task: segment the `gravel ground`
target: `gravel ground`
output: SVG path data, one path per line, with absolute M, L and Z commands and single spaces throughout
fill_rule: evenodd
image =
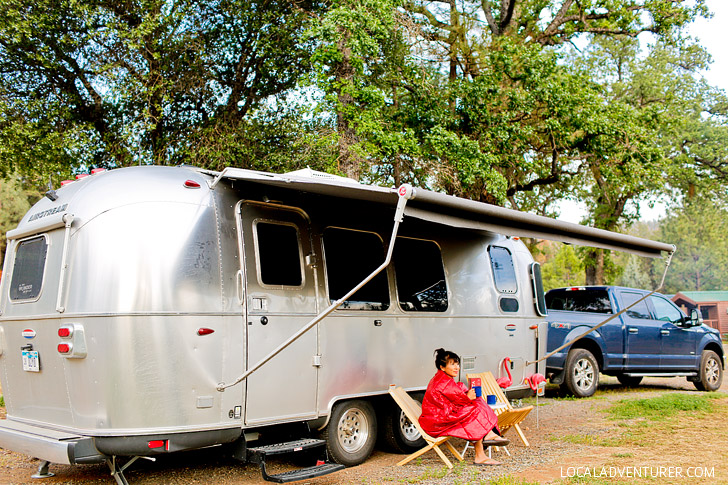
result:
M 448 472 L 434 452 L 430 452 L 402 467 L 395 466 L 404 456 L 377 451 L 363 464 L 331 475 L 301 482 L 313 485 L 327 485 L 343 483 L 373 484 L 378 483 L 400 483 L 439 484 L 488 482 L 491 478 L 507 475 L 530 482 L 547 483 L 558 479 L 560 470 L 577 456 L 580 464 L 601 464 L 619 448 L 602 449 L 579 442 L 571 442 L 562 438 L 570 436 L 592 436 L 598 439 L 619 433 L 618 424 L 605 418 L 599 411 L 619 399 L 644 397 L 668 390 L 696 390 L 683 378 L 659 379 L 648 377 L 636 391 L 622 387 L 614 378 L 602 377 L 598 397 L 590 399 L 575 399 L 562 396 L 556 388 L 548 388 L 544 398 L 526 400 L 536 406 L 521 425 L 530 443 L 530 447 L 526 447 L 512 430 L 505 435 L 513 441 L 508 448 L 510 456 L 501 451 L 494 451 L 493 457 L 504 462 L 501 467 L 472 467 L 473 450 L 469 450 L 464 461 Z M 221 484 L 264 483 L 257 467 L 220 456 L 219 448 L 171 455 L 152 462 L 140 459 L 124 473 L 131 484 L 158 484 L 217 483 Z M 9 484 L 31 483 L 36 484 L 114 484 L 105 465 L 84 465 L 76 466 L 50 465 L 55 477 L 35 481 L 29 477 L 38 469 L 38 459 L 0 449 L 0 483 Z M 292 464 L 284 462 L 272 462 L 272 473 L 289 468 Z M 453 440 L 457 449 L 461 450 L 465 444 L 462 440 Z M 728 378 L 719 392 L 728 393 Z

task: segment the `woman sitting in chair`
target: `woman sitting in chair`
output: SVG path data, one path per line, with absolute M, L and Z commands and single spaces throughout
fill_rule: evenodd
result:
M 482 398 L 476 398 L 474 389 L 468 390 L 464 384 L 453 380 L 458 376 L 460 368 L 460 359 L 457 354 L 440 348 L 435 351 L 435 365 L 438 370 L 428 385 L 422 404 L 422 413 L 418 421 L 426 432 L 433 437 L 443 436 L 451 436 L 474 442 L 475 454 L 474 465 L 500 465 L 501 463 L 490 458 L 485 453 L 484 446 L 506 446 L 510 441 L 500 436 L 497 427 L 498 418 Z

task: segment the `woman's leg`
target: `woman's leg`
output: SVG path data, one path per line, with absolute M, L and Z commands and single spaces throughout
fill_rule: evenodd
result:
M 474 462 L 477 464 L 486 463 L 497 465 L 501 464 L 501 463 L 488 457 L 485 453 L 484 447 L 481 439 L 474 442 L 475 456 Z

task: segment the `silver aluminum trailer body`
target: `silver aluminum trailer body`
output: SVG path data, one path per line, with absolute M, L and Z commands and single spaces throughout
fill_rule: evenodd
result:
M 504 356 L 513 360 L 514 389 L 526 389 L 522 377 L 544 370 L 527 364 L 546 352 L 545 321 L 534 305 L 533 258 L 517 236 L 543 237 L 655 255 L 672 247 L 415 189 L 395 241 L 395 261 L 376 277 L 379 290 L 364 289 L 296 340 L 241 382 L 220 392 L 221 383 L 231 383 L 297 332 L 362 278 L 348 281 L 350 271 L 386 255 L 398 198 L 396 190 L 365 186 L 337 178 L 278 175 L 234 169 L 212 173 L 186 167 L 130 167 L 86 177 L 57 190 L 57 200 L 41 199 L 10 234 L 0 290 L 0 378 L 9 420 L 0 426 L 0 446 L 59 463 L 102 462 L 113 456 L 152 455 L 255 438 L 257 432 L 282 423 L 303 423 L 324 430 L 332 417 L 344 419 L 360 408 L 375 407 L 379 418 L 390 411 L 386 394 L 390 383 L 415 391 L 424 389 L 433 373 L 433 350 L 439 346 L 455 350 L 464 358 L 462 372 L 496 370 Z M 330 431 L 349 465 L 365 458 L 369 453 Z M 402 289 L 432 276 L 432 271 L 442 271 L 443 279 L 406 299 Z M 513 282 L 493 280 L 504 262 L 512 264 Z M 491 250 L 506 258 L 495 263 Z

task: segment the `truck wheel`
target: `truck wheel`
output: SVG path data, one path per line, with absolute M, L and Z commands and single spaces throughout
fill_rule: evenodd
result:
M 595 358 L 591 352 L 585 349 L 572 349 L 568 354 L 566 361 L 564 383 L 562 387 L 577 397 L 588 397 L 594 394 L 598 386 L 599 370 L 598 364 Z
M 620 373 L 617 377 L 618 381 L 624 386 L 629 387 L 634 387 L 638 386 L 641 382 L 643 378 L 642 376 L 628 376 Z
M 377 421 L 373 407 L 369 402 L 361 400 L 352 400 L 339 403 L 334 406 L 329 422 L 322 434 L 322 438 L 326 441 L 329 454 L 335 462 L 348 466 L 354 466 L 360 464 L 366 460 L 373 450 L 377 437 Z
M 412 453 L 426 446 L 426 442 L 419 432 L 396 403 L 392 403 L 383 410 L 381 417 L 382 424 L 381 437 L 387 448 L 397 453 L 403 453 L 407 454 Z M 417 401 L 421 403 L 423 396 L 419 393 L 411 396 Z
M 694 384 L 697 389 L 701 391 L 715 391 L 721 387 L 723 376 L 723 370 L 721 361 L 719 357 L 714 351 L 704 350 L 701 357 L 699 376 L 698 375 L 699 380 L 694 381 Z

